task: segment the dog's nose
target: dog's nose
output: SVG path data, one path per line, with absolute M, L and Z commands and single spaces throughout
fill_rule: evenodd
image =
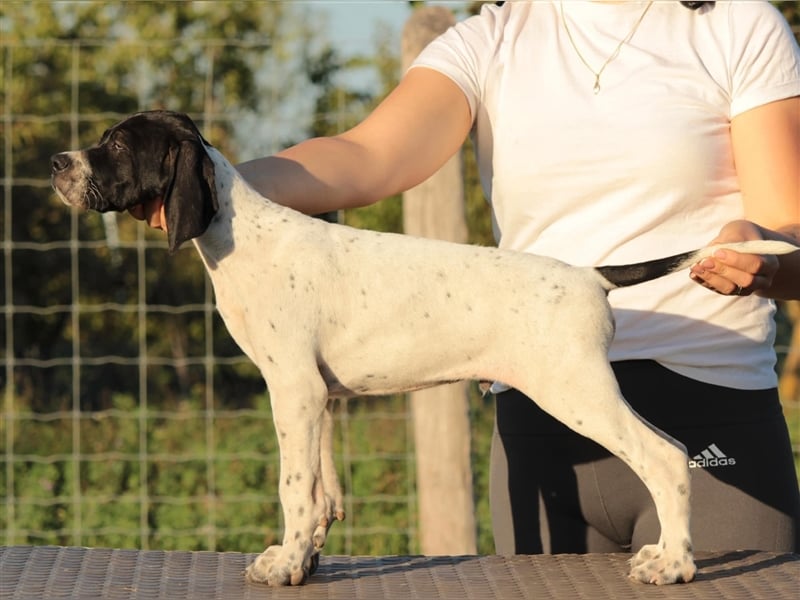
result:
M 59 153 L 51 156 L 51 163 L 52 171 L 55 173 L 63 171 L 69 167 L 71 163 L 70 157 L 65 153 Z

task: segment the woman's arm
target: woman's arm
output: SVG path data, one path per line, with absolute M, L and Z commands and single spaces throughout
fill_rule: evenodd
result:
M 309 139 L 272 156 L 249 161 L 237 166 L 242 175 L 263 195 L 278 203 L 289 206 L 307 214 L 317 214 L 333 210 L 366 205 L 410 188 L 426 179 L 435 172 L 459 149 L 471 128 L 471 116 L 466 98 L 460 88 L 446 76 L 428 68 L 415 68 L 410 70 L 395 89 L 364 121 L 340 135 Z
M 743 196 L 746 221 L 736 221 L 725 226 L 713 243 L 758 239 L 781 239 L 800 246 L 800 96 L 760 106 L 735 117 L 730 124 L 734 158 Z M 721 251 L 712 259 L 707 259 L 692 270 L 692 276 L 702 284 L 724 294 L 731 294 L 740 289 L 743 294 L 756 293 L 762 296 L 778 299 L 800 299 L 800 251 L 779 257 L 746 255 L 728 251 Z

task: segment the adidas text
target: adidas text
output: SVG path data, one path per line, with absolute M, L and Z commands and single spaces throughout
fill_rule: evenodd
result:
M 724 466 L 732 466 L 736 464 L 735 458 L 713 458 L 709 459 L 701 458 L 699 459 L 693 459 L 689 460 L 689 468 L 700 468 Z
M 713 442 L 704 450 L 689 460 L 689 468 L 698 468 L 717 467 L 732 466 L 736 464 L 735 458 L 726 456 Z

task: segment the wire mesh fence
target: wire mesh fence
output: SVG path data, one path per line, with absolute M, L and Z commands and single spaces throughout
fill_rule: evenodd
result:
M 0 425 L 3 453 L 0 474 L 0 543 L 260 551 L 266 544 L 278 542 L 281 528 L 277 488 L 278 457 L 268 397 L 259 373 L 232 343 L 216 311 L 211 286 L 191 247 L 169 256 L 165 244 L 126 216 L 80 214 L 61 205 L 50 192 L 48 154 L 85 146 L 128 111 L 164 105 L 191 113 L 215 144 L 221 141 L 230 155 L 274 152 L 295 132 L 307 130 L 314 110 L 298 88 L 290 110 L 279 107 L 289 67 L 278 59 L 275 40 L 190 36 L 177 39 L 142 39 L 124 32 L 104 37 L 72 39 L 2 35 L 2 69 L 3 208 L 2 377 L 4 396 Z M 344 507 L 351 517 L 330 532 L 332 552 L 414 552 L 416 541 L 413 447 L 406 398 L 339 402 L 336 406 L 336 455 L 347 494 Z M 225 63 L 232 55 L 251 70 L 257 104 L 226 106 L 226 80 L 241 72 Z M 190 55 L 194 71 L 188 74 L 153 67 L 158 55 Z M 193 80 L 180 103 L 157 98 L 160 81 L 180 81 Z M 351 104 L 331 105 L 325 119 L 341 127 L 359 116 Z M 19 4 L 0 12 L 2 30 L 24 16 Z M 72 18 L 67 9 L 54 18 Z

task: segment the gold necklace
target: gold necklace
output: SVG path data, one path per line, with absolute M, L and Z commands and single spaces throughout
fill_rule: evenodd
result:
M 595 71 L 589 64 L 579 50 L 574 40 L 571 32 L 568 26 L 564 13 L 563 0 L 561 0 L 560 5 L 561 18 L 567 35 L 572 46 L 580 60 L 595 77 L 593 89 L 595 96 L 601 91 L 600 81 L 601 75 L 610 62 L 612 62 L 619 54 L 623 45 L 630 41 L 653 3 L 654 0 L 650 0 L 642 13 L 627 36 L 619 43 L 613 53 L 604 62 L 599 71 Z

